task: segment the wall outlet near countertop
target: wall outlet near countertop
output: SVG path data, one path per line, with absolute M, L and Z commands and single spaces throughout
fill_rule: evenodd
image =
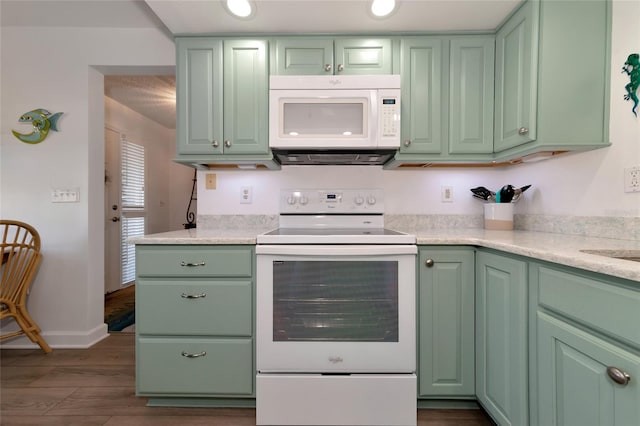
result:
M 252 190 L 251 186 L 242 186 L 241 189 L 241 196 L 240 203 L 243 204 L 251 204 L 252 202 Z
M 441 189 L 441 202 L 446 202 L 450 203 L 453 202 L 453 187 L 451 186 L 442 186 Z
M 624 188 L 625 192 L 629 193 L 634 192 L 640 192 L 640 165 L 635 167 L 627 168 L 624 169 Z

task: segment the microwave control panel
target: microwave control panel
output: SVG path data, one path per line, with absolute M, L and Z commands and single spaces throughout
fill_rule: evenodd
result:
M 400 138 L 400 101 L 399 90 L 379 90 L 378 94 L 379 98 L 379 142 L 378 146 L 399 146 Z

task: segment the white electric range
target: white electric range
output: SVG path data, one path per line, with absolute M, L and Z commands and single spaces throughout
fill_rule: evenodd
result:
M 415 260 L 417 251 L 415 236 L 384 229 L 384 193 L 378 189 L 281 190 L 280 228 L 257 237 L 257 312 L 256 349 L 257 367 L 256 390 L 257 424 L 265 425 L 416 425 Z

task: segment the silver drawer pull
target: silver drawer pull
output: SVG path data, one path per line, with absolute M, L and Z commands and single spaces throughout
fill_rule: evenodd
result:
M 182 298 L 189 299 L 193 299 L 204 298 L 206 297 L 206 293 L 194 294 L 190 294 L 182 293 L 181 296 Z
M 185 267 L 189 267 L 204 266 L 206 265 L 205 261 L 203 261 L 196 263 L 186 262 L 182 261 L 181 264 L 181 266 Z
M 183 351 L 181 355 L 184 357 L 189 358 L 196 358 L 206 356 L 207 352 L 203 351 L 199 353 L 188 353 L 184 351 Z
M 631 379 L 629 374 L 615 367 L 607 367 L 607 372 L 610 378 L 615 382 L 623 386 L 627 385 Z

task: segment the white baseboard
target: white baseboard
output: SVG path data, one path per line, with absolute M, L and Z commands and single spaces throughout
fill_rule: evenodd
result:
M 42 332 L 42 336 L 52 349 L 85 349 L 90 347 L 109 336 L 107 324 L 101 324 L 91 330 L 85 331 Z M 4 340 L 0 345 L 3 349 L 39 349 L 39 346 L 31 341 L 28 337 L 21 335 L 11 339 Z

